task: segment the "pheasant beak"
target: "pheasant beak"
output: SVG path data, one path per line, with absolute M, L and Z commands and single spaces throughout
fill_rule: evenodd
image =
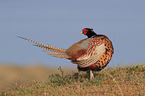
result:
M 82 31 L 79 33 L 82 34 L 84 32 Z

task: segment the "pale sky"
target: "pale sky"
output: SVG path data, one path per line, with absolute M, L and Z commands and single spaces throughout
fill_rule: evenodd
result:
M 47 55 L 47 53 L 43 52 L 43 49 L 33 46 L 33 43 L 17 38 L 17 36 L 21 36 L 43 43 L 47 44 L 66 49 L 75 43 L 87 37 L 79 32 L 86 27 L 93 28 L 97 34 L 104 34 L 108 36 L 111 40 L 114 46 L 115 52 L 113 58 L 109 64 L 109 66 L 118 65 L 116 64 L 125 65 L 141 62 L 145 62 L 145 0 L 71 0 L 73 1 L 67 0 L 8 0 L 1 0 L 0 3 L 0 58 L 0 62 L 5 63 L 10 62 L 8 63 L 21 64 L 28 64 L 33 62 L 36 63 L 43 63 L 49 66 L 67 66 L 72 67 L 76 66 L 66 59 L 62 59 L 54 57 Z

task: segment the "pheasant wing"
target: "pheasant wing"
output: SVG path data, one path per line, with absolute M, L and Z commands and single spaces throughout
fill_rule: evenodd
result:
M 98 60 L 102 55 L 105 51 L 105 43 L 102 42 L 102 39 L 98 39 L 95 38 L 92 40 L 90 40 L 89 46 L 87 50 L 87 54 L 82 57 L 81 57 L 77 59 L 77 63 L 79 67 L 87 67 L 93 64 L 98 61 Z M 94 40 L 95 39 L 95 42 Z

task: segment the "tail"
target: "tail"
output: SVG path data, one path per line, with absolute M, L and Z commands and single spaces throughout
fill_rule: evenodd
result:
M 49 53 L 49 55 L 56 57 L 63 58 L 68 58 L 69 60 L 69 56 L 66 54 L 66 50 L 61 48 L 54 47 L 49 45 L 43 44 L 29 39 L 18 36 L 16 37 L 21 38 L 23 39 L 31 42 L 36 44 L 38 45 L 33 45 L 41 48 L 42 48 L 46 50 L 49 50 L 47 51 L 43 51 Z M 49 52 L 50 51 L 52 52 Z

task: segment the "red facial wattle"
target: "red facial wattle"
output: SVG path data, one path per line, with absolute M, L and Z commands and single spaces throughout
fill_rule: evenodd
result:
M 88 31 L 87 29 L 83 29 L 84 36 L 85 35 L 86 35 Z

